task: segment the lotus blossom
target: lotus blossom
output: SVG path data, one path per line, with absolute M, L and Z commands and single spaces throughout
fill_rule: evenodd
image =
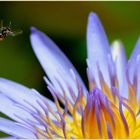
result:
M 24 86 L 9 80 L 0 77 L 0 112 L 8 116 L 10 119 L 0 117 L 0 131 L 1 131 L 11 136 L 11 138 L 26 138 L 30 139 L 32 138 L 36 139 L 55 138 L 68 138 L 72 139 L 85 138 L 107 138 L 111 139 L 116 138 L 140 138 L 140 82 L 140 38 L 138 41 L 128 61 L 126 60 L 125 51 L 123 45 L 120 41 L 115 41 L 110 47 L 104 30 L 98 17 L 95 13 L 90 13 L 88 18 L 87 33 L 87 75 L 89 83 L 89 88 L 86 87 L 72 64 L 51 39 L 45 34 L 33 27 L 31 29 L 30 39 L 32 48 L 47 76 L 44 79 L 50 92 L 53 97 L 53 101 L 43 96 L 37 91 L 34 89 L 30 89 Z

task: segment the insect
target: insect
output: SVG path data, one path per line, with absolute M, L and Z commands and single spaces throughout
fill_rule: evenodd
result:
M 3 25 L 3 21 L 1 21 L 0 34 L 0 41 L 2 41 L 4 39 L 8 36 L 15 36 L 22 33 L 21 29 L 20 31 L 12 31 L 11 27 L 10 26 L 11 26 L 11 22 L 10 21 L 9 26 L 4 26 Z

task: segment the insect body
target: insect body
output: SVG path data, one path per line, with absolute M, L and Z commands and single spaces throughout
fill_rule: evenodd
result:
M 13 31 L 12 31 L 10 27 L 11 23 L 11 21 L 9 25 L 10 26 L 3 26 L 3 22 L 1 20 L 0 34 L 0 41 L 1 41 L 7 37 L 8 36 L 15 36 L 22 33 L 22 31 L 17 31 L 19 32 Z
M 12 33 L 10 28 L 8 27 L 2 27 L 1 29 L 0 36 L 0 40 L 2 40 Z

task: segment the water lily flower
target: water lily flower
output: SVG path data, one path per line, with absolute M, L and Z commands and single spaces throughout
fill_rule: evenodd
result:
M 48 88 L 53 97 L 53 101 L 43 96 L 37 91 L 34 89 L 30 89 L 24 86 L 9 80 L 0 77 L 0 112 L 6 115 L 11 119 L 0 117 L 0 131 L 1 131 L 11 136 L 11 138 L 26 138 L 30 139 L 33 138 L 37 139 L 42 138 L 75 138 L 73 139 L 82 138 L 110 138 L 108 139 L 117 138 L 140 138 L 140 82 L 140 37 L 128 61 L 126 60 L 125 51 L 123 45 L 120 41 L 115 41 L 110 47 L 104 30 L 98 17 L 95 13 L 90 13 L 88 18 L 87 33 L 87 75 L 89 83 L 89 88 L 86 87 L 74 67 L 64 54 L 60 50 L 54 42 L 45 34 L 33 27 L 31 29 L 30 39 L 33 50 L 45 72 L 47 76 L 44 78 Z

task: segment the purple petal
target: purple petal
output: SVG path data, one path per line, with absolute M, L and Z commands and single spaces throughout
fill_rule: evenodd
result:
M 137 66 L 138 60 L 140 56 L 140 36 L 136 44 L 130 57 L 130 71 L 129 76 L 131 77 L 129 77 L 131 81 L 132 82 L 135 70 L 136 66 Z
M 137 84 L 138 82 L 137 89 L 137 94 L 139 99 L 140 95 L 140 37 L 139 37 L 134 49 L 130 57 L 129 73 L 129 77 L 131 82 L 133 83 L 133 79 L 135 74 L 137 75 Z
M 57 110 L 56 105 L 50 100 L 46 98 L 41 95 L 34 89 L 30 89 L 24 86 L 6 79 L 2 78 L 0 78 L 0 90 L 1 98 L 3 95 L 3 100 L 4 98 L 6 102 L 8 102 L 5 106 L 5 102 L 0 102 L 2 103 L 0 107 L 0 111 L 12 118 L 14 119 L 16 119 L 16 117 L 14 118 L 13 113 L 18 115 L 25 113 L 23 114 L 27 114 L 27 116 L 21 116 L 24 118 L 30 118 L 32 120 L 26 111 L 27 110 L 29 109 L 30 110 L 29 112 L 33 113 L 34 110 L 36 113 L 36 109 L 40 112 L 44 114 L 45 113 L 43 109 L 39 104 L 39 103 L 46 107 L 47 110 L 46 104 L 43 102 L 46 102 L 52 107 L 54 112 L 58 111 Z M 6 110 L 6 106 L 8 106 L 8 105 L 12 105 L 10 108 L 12 109 L 8 112 Z M 49 112 L 50 117 L 55 120 L 54 116 Z M 25 112 L 23 111 L 24 112 L 21 111 L 25 109 Z M 20 107 L 20 109 L 18 105 L 22 106 Z M 17 110 L 19 111 L 18 113 L 16 112 Z M 15 105 L 16 103 L 16 106 L 13 105 Z M 9 97 L 9 101 L 8 99 Z
M 140 37 L 139 37 L 134 49 L 133 50 L 133 51 L 130 57 L 130 60 L 136 60 L 137 56 L 140 55 Z
M 17 83 L 13 82 L 9 80 L 3 79 L 5 78 L 0 78 L 0 92 L 5 95 L 9 97 L 9 98 L 15 102 L 24 106 L 34 111 L 36 111 L 37 108 L 40 112 L 44 113 L 43 109 L 40 106 L 37 101 L 43 102 L 42 101 L 39 97 L 39 93 L 35 92 L 32 90 L 24 86 Z
M 28 129 L 21 126 L 12 121 L 5 119 L 0 117 L 0 131 L 1 131 L 12 136 L 13 136 L 21 138 L 33 138 L 31 139 L 36 138 L 34 134 L 32 134 L 34 133 L 28 130 Z
M 110 82 L 108 69 L 107 58 L 111 53 L 110 52 L 110 46 L 109 46 L 107 38 L 104 30 L 98 17 L 95 13 L 90 13 L 89 16 L 88 20 L 87 33 L 87 50 L 88 60 L 91 66 L 92 70 L 94 76 L 98 86 L 100 87 L 98 76 L 97 65 L 98 62 L 101 71 L 104 75 L 104 78 L 107 84 L 110 86 Z
M 62 91 L 59 86 L 55 79 L 57 79 L 65 90 L 67 94 L 67 96 L 71 99 L 70 93 L 68 89 L 68 85 L 70 85 L 72 87 L 76 94 L 78 93 L 76 86 L 72 77 L 70 73 L 71 68 L 72 69 L 78 78 L 82 85 L 85 91 L 86 89 L 79 75 L 75 69 L 74 67 L 63 53 L 57 46 L 48 36 L 36 29 L 37 28 L 32 27 L 31 30 L 31 34 L 30 38 L 32 46 L 33 49 L 38 59 L 45 71 L 48 77 L 51 81 L 57 88 L 59 91 L 61 95 L 63 95 Z M 67 85 L 66 83 L 65 81 L 67 81 Z
M 113 41 L 112 48 L 112 56 L 114 63 L 115 61 L 116 67 L 116 71 L 119 84 L 119 91 L 121 95 L 122 96 L 127 98 L 128 96 L 128 87 L 126 79 L 126 71 L 127 61 L 124 48 L 122 43 L 119 41 L 115 41 L 114 43 Z
M 0 94 L 0 112 L 6 115 L 16 121 L 19 122 L 23 123 L 23 120 L 27 120 L 31 120 L 32 121 L 35 123 L 37 123 L 37 122 L 29 113 L 22 109 L 18 107 L 17 108 L 17 104 L 4 95 L 2 94 Z M 20 118 L 19 120 L 19 117 L 23 119 L 22 121 Z

